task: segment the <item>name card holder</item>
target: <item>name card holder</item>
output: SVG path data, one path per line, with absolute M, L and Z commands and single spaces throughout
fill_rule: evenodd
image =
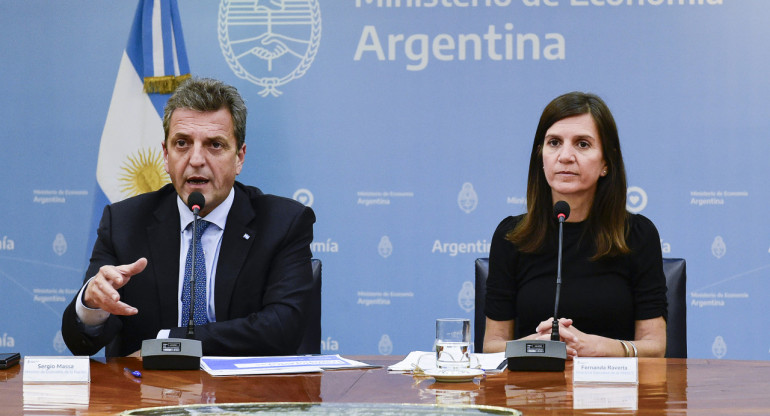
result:
M 89 357 L 85 356 L 25 356 L 23 366 L 23 383 L 47 384 L 54 383 L 90 383 L 90 366 Z
M 578 357 L 573 360 L 573 384 L 590 383 L 597 383 L 638 384 L 638 360 L 636 357 L 624 358 L 596 358 Z

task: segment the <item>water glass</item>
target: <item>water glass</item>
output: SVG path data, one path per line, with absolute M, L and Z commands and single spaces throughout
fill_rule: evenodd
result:
M 436 361 L 437 367 L 441 369 L 466 369 L 470 367 L 470 319 L 464 318 L 442 318 L 436 320 L 436 337 L 435 341 Z

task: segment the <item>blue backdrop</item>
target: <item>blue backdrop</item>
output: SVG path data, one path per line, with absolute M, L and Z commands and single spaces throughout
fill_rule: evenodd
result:
M 629 179 L 629 210 L 651 217 L 659 229 L 664 256 L 688 259 L 688 355 L 699 358 L 767 359 L 770 354 L 770 334 L 757 328 L 768 301 L 770 234 L 766 220 L 751 209 L 770 204 L 768 153 L 770 74 L 770 3 L 761 0 L 356 0 L 210 1 L 178 0 L 192 73 L 224 80 L 240 89 L 249 107 L 246 163 L 239 180 L 311 205 L 318 215 L 313 252 L 323 263 L 323 353 L 398 354 L 431 348 L 435 318 L 473 315 L 473 259 L 487 255 L 492 232 L 502 217 L 524 212 L 528 152 L 541 110 L 553 97 L 574 89 L 597 93 L 607 101 L 617 120 Z M 1 0 L 0 5 L 0 106 L 3 116 L 0 174 L 5 182 L 0 202 L 5 207 L 0 226 L 0 351 L 20 351 L 25 355 L 67 354 L 58 334 L 61 313 L 81 284 L 88 256 L 98 148 L 118 68 L 136 7 L 136 2 L 91 0 L 68 2 Z M 259 35 L 263 48 L 249 51 Z

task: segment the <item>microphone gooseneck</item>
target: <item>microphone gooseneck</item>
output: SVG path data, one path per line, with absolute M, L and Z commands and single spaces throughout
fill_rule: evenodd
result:
M 196 268 L 196 238 L 198 227 L 198 223 L 199 213 L 205 205 L 205 198 L 202 193 L 195 191 L 188 196 L 187 206 L 193 211 L 192 243 L 190 249 L 192 251 L 191 274 L 189 283 L 190 285 L 190 298 L 188 316 L 189 317 L 188 321 L 186 337 L 189 339 L 194 339 L 195 335 L 194 327 L 195 289 L 196 278 L 195 274 Z
M 559 223 L 558 256 L 556 289 L 553 322 L 551 334 L 548 340 L 515 339 L 506 342 L 505 355 L 507 362 L 508 371 L 564 371 L 567 358 L 567 347 L 565 342 L 561 341 L 559 333 L 558 312 L 560 294 L 563 238 L 563 222 L 569 217 L 570 207 L 565 201 L 559 201 L 554 206 L 554 215 Z
M 198 215 L 205 205 L 205 197 L 199 192 L 193 192 L 188 196 L 187 205 L 193 214 L 192 241 L 190 249 L 192 250 L 192 258 L 191 262 L 192 272 L 189 280 L 190 288 L 189 317 L 186 334 L 184 338 L 179 337 L 165 338 L 160 339 L 156 338 L 142 340 L 141 354 L 143 368 L 147 370 L 199 370 L 202 353 L 202 342 L 195 339 L 194 328 L 195 282 L 195 266 L 196 238 L 198 227 Z M 185 311 L 179 312 L 184 316 Z
M 563 224 L 569 216 L 570 212 L 570 207 L 568 203 L 564 201 L 558 201 L 554 206 L 554 213 L 559 223 L 558 240 L 558 251 L 556 287 L 556 292 L 552 327 L 551 340 L 556 341 L 560 341 L 558 317 L 558 309 L 560 297 L 560 292 L 562 269 L 563 234 Z
M 559 223 L 558 256 L 556 289 L 553 322 L 551 334 L 548 340 L 515 339 L 506 342 L 505 355 L 507 362 L 508 371 L 564 371 L 567 357 L 567 350 L 566 343 L 560 340 L 558 318 L 558 309 L 560 294 L 563 236 L 563 222 L 569 217 L 570 207 L 565 201 L 559 201 L 554 206 L 554 215 Z

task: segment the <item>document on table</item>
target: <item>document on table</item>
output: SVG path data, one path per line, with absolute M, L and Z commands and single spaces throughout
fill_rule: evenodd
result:
M 250 375 L 319 372 L 330 369 L 372 368 L 377 367 L 365 363 L 344 358 L 339 355 L 298 355 L 294 356 L 230 357 L 206 356 L 201 358 L 201 368 L 213 376 Z

